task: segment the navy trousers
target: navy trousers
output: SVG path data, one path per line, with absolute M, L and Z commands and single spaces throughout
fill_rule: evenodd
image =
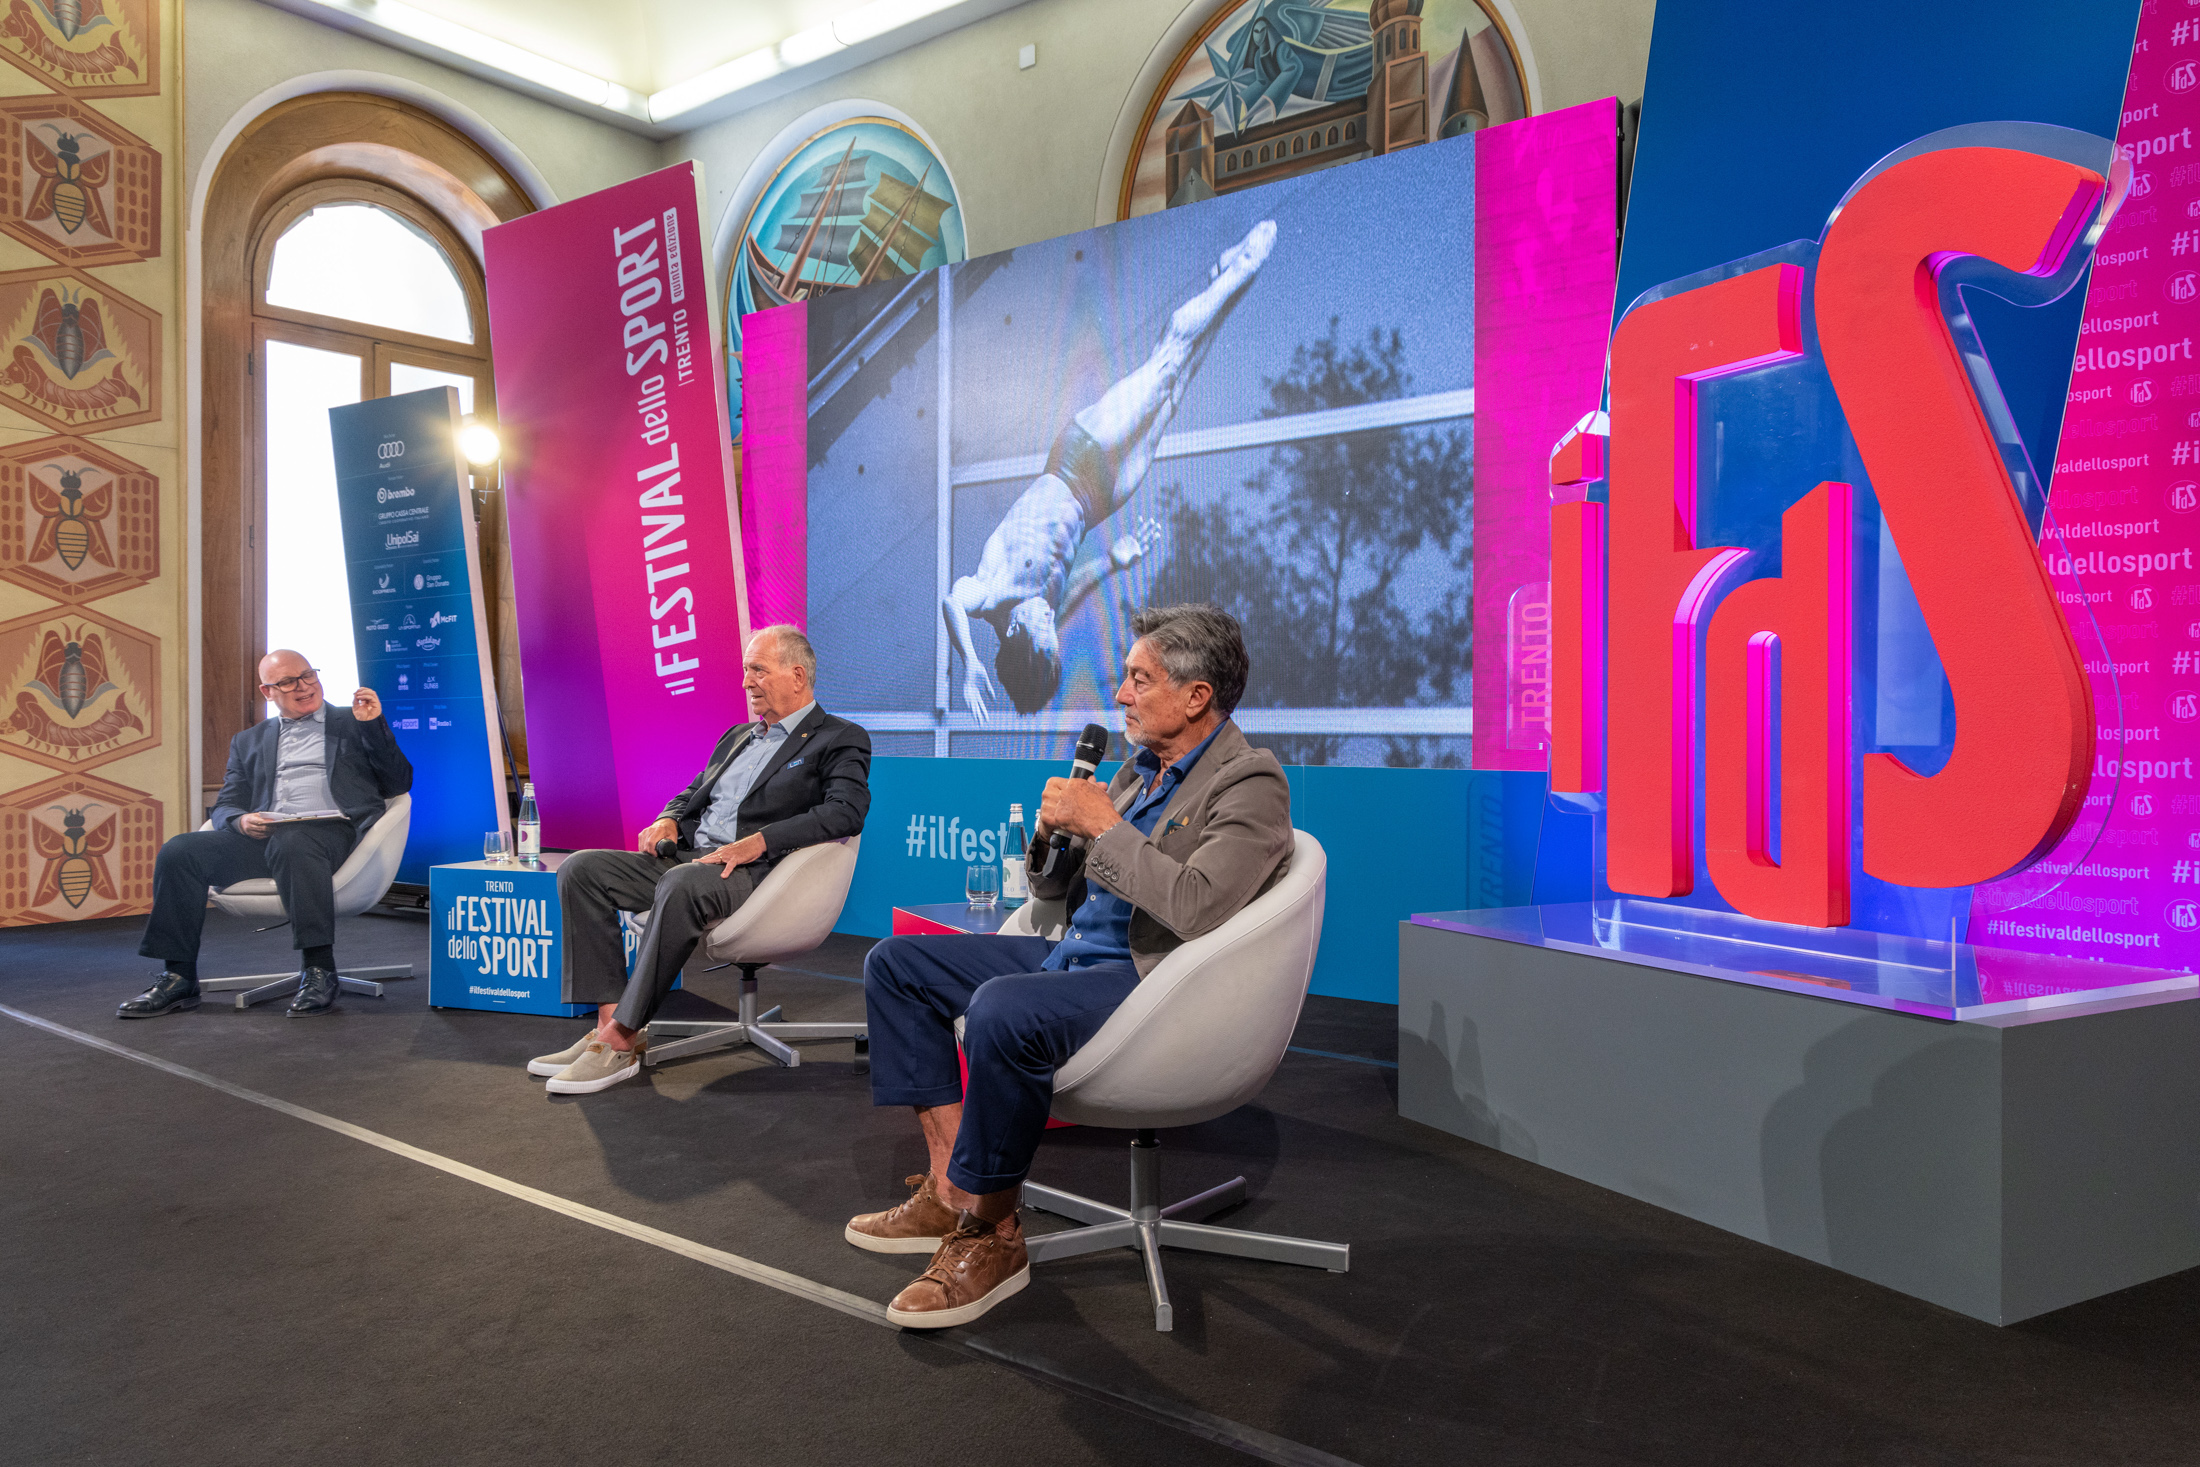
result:
M 158 851 L 154 871 L 152 912 L 141 942 L 140 955 L 165 960 L 196 961 L 211 887 L 224 887 L 246 879 L 272 877 L 291 926 L 294 949 L 334 945 L 336 923 L 333 875 L 354 848 L 358 837 L 348 820 L 273 826 L 264 840 L 227 829 L 187 832 L 169 838 Z
M 1049 1116 L 1055 1073 L 1106 1021 L 1138 985 L 1138 972 L 1128 959 L 1061 972 L 1038 971 L 1054 945 L 1041 937 L 893 936 L 873 947 L 865 964 L 874 1105 L 938 1106 L 962 1101 L 964 1108 L 947 1178 L 963 1190 L 983 1195 L 1019 1185 L 1027 1174 Z M 960 1082 L 953 1025 L 957 1017 L 967 1020 L 962 1047 L 970 1068 L 967 1095 Z

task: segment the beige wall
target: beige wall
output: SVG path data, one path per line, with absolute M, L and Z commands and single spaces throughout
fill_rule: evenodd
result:
M 185 0 L 183 191 L 191 199 L 215 136 L 253 97 L 300 76 L 331 71 L 367 71 L 421 86 L 479 117 L 534 166 L 560 200 L 572 198 L 685 157 L 702 161 L 711 196 L 707 219 L 714 227 L 745 173 L 778 134 L 803 114 L 840 98 L 864 98 L 903 111 L 931 136 L 953 173 L 965 212 L 970 254 L 982 254 L 1087 228 L 1117 180 L 1103 178 L 1109 145 L 1124 113 L 1142 108 L 1139 74 L 1186 9 L 1207 10 L 1207 0 L 1036 0 L 663 144 L 252 0 Z M 1500 0 L 1532 58 L 1545 110 L 1613 95 L 1629 101 L 1642 93 L 1655 0 Z M 477 24 L 494 19 L 505 0 L 479 0 L 460 18 Z M 1019 71 L 1016 52 L 1026 43 L 1038 46 L 1038 66 Z M 622 56 L 622 80 L 635 64 Z
M 908 114 L 933 139 L 955 179 L 973 257 L 1091 227 L 1103 190 L 1111 198 L 1120 180 L 1103 177 L 1109 145 L 1122 113 L 1142 111 L 1146 97 L 1132 95 L 1149 58 L 1187 8 L 1207 12 L 1208 0 L 1031 0 L 1019 7 L 675 139 L 666 155 L 703 161 L 714 226 L 748 168 L 777 134 L 802 115 L 837 99 L 860 96 Z M 1613 95 L 1632 101 L 1643 92 L 1654 0 L 1509 0 L 1533 57 L 1545 111 Z M 1036 43 L 1038 66 L 1019 72 L 1017 50 Z
M 481 118 L 532 164 L 559 199 L 570 199 L 658 167 L 660 143 L 252 0 L 185 0 L 183 184 L 186 198 L 196 198 L 207 153 L 224 126 L 256 96 L 300 76 L 341 70 L 375 73 L 423 87 Z
M 779 132 L 798 117 L 837 98 L 860 97 L 899 109 L 931 137 L 952 174 L 963 210 L 969 255 L 976 256 L 1090 227 L 1108 141 L 1133 80 L 1157 41 L 1182 8 L 1181 0 L 1033 0 L 1021 6 L 676 139 L 677 155 L 703 161 L 714 226 L 746 170 Z M 1018 49 L 1036 43 L 1039 64 L 1027 72 L 1017 69 Z

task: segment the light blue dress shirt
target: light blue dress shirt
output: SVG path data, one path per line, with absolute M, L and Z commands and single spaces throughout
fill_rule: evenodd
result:
M 738 840 L 738 810 L 771 760 L 801 722 L 817 707 L 814 700 L 779 722 L 765 725 L 761 734 L 748 740 L 713 787 L 710 803 L 698 827 L 696 847 L 704 851 Z
M 1041 966 L 1043 971 L 1064 971 L 1104 963 L 1130 960 L 1129 928 L 1133 904 L 1094 881 L 1088 881 L 1088 896 L 1071 918 L 1070 928 Z M 1166 805 L 1220 730 L 1220 726 L 1197 746 L 1165 769 L 1151 750 L 1140 749 L 1133 766 L 1146 778 L 1146 787 L 1124 813 L 1124 819 L 1149 839 Z
M 325 704 L 312 713 L 295 719 L 284 719 L 279 734 L 278 766 L 275 798 L 271 813 L 297 814 L 334 809 L 335 803 L 327 775 Z

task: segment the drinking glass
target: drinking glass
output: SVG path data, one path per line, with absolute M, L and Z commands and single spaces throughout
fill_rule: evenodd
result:
M 992 907 L 998 899 L 1000 874 L 998 865 L 994 863 L 971 864 L 966 871 L 966 898 L 970 906 L 984 908 Z
M 504 834 L 500 831 L 489 831 L 484 834 L 483 843 L 484 860 L 500 864 L 506 862 L 506 850 Z

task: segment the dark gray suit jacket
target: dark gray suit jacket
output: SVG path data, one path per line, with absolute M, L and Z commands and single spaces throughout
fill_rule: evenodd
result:
M 868 772 L 872 749 L 865 729 L 814 707 L 770 759 L 738 808 L 737 837 L 762 832 L 767 850 L 761 861 L 768 863 L 795 849 L 860 833 L 869 807 Z M 709 808 L 712 789 L 737 755 L 757 733 L 757 724 L 745 723 L 728 730 L 697 777 L 665 806 L 660 816 L 679 824 L 679 846 L 692 848 L 701 819 Z
M 332 797 L 361 835 L 384 813 L 386 799 L 410 791 L 413 769 L 398 745 L 386 716 L 362 724 L 349 708 L 324 703 L 327 770 Z M 209 817 L 215 829 L 229 829 L 236 816 L 270 809 L 276 797 L 281 719 L 278 715 L 240 733 L 232 739 L 223 788 Z

